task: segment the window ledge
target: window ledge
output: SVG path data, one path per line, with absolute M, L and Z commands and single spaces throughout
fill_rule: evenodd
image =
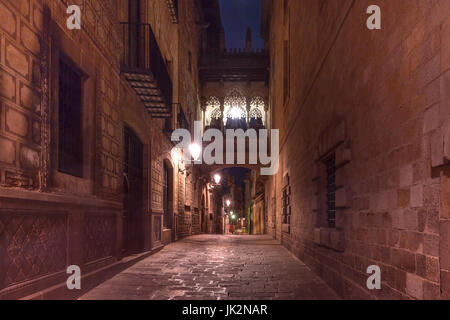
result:
M 333 250 L 341 252 L 345 251 L 345 244 L 344 231 L 333 228 L 314 228 L 314 243 L 321 246 L 329 248 Z
M 65 194 L 47 193 L 35 191 L 31 191 L 20 189 L 9 189 L 0 187 L 0 200 L 18 200 L 34 202 L 50 203 L 54 205 L 73 205 L 81 207 L 86 207 L 90 206 L 95 207 L 104 207 L 118 210 L 122 209 L 122 203 L 113 201 L 105 200 L 90 196 L 85 196 L 81 197 L 75 195 Z

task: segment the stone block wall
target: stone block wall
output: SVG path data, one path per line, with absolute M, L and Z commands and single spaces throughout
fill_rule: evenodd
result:
M 449 298 L 450 288 L 448 259 L 449 251 L 448 179 L 449 175 L 447 149 L 449 114 L 447 110 L 450 89 L 447 75 L 450 65 L 448 28 L 450 9 L 449 1 L 302 1 L 287 1 L 284 7 L 282 1 L 272 1 L 271 28 L 268 38 L 272 57 L 271 79 L 272 127 L 280 129 L 280 171 L 266 183 L 266 194 L 276 197 L 276 215 L 267 213 L 269 229 L 288 248 L 307 263 L 342 296 L 347 298 L 396 299 L 426 299 Z M 336 226 L 329 228 L 327 222 L 323 158 L 331 153 L 336 155 Z M 283 232 L 282 219 L 281 188 L 286 172 L 291 177 L 292 209 L 290 232 Z M 379 265 L 382 271 L 382 289 L 371 291 L 366 288 L 367 270 L 369 265 Z M 379 4 L 382 14 L 382 30 L 367 30 L 367 6 Z

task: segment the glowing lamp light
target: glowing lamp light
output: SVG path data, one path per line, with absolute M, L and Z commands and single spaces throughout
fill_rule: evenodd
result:
M 214 176 L 214 180 L 216 184 L 219 184 L 221 180 L 221 176 L 219 174 L 215 174 Z
M 189 146 L 189 150 L 191 155 L 195 162 L 196 161 L 199 159 L 201 152 L 201 148 L 198 144 L 194 143 L 190 145 Z
M 226 199 L 226 203 L 227 207 L 229 207 L 231 203 L 232 202 L 228 199 L 227 201 Z
M 233 220 L 236 218 L 236 215 L 233 214 L 231 217 Z
M 230 110 L 230 114 L 232 118 L 237 119 L 235 118 L 240 118 L 241 114 L 240 109 L 236 107 L 234 107 Z

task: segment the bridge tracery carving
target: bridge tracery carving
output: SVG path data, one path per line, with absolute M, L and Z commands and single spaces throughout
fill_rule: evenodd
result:
M 262 97 L 258 96 L 255 96 L 251 99 L 250 104 L 249 121 L 250 125 L 256 125 L 263 126 L 266 124 L 265 109 L 265 103 Z
M 247 102 L 245 97 L 237 90 L 233 89 L 228 96 L 225 97 L 224 102 L 224 123 L 229 119 L 245 119 L 247 122 Z
M 250 99 L 243 95 L 240 91 L 234 88 L 221 100 L 215 96 L 211 96 L 206 99 L 204 110 L 205 110 L 205 124 L 207 127 L 222 128 L 222 121 L 224 127 L 243 128 L 251 127 L 258 128 L 266 126 L 266 106 L 264 98 L 258 95 L 254 96 Z
M 209 126 L 215 123 L 217 119 L 221 119 L 222 117 L 222 112 L 220 99 L 214 96 L 210 96 L 206 102 L 205 113 L 205 123 L 208 127 Z

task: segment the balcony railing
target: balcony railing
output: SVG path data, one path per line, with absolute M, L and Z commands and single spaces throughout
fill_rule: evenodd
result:
M 151 25 L 147 24 L 127 23 L 121 23 L 123 48 L 121 63 L 121 69 L 122 73 L 133 88 L 140 99 L 148 111 L 153 117 L 164 118 L 170 117 L 172 114 L 171 110 L 173 86 L 165 61 L 152 30 Z

